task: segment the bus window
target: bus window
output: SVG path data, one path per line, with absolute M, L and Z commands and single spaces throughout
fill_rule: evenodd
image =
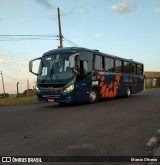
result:
M 105 70 L 108 71 L 114 71 L 114 59 L 107 57 L 105 57 Z
M 84 61 L 84 73 L 83 74 L 87 76 L 88 72 L 88 62 L 86 61 Z
M 78 60 L 84 59 L 83 60 L 88 62 L 88 73 L 90 73 L 91 72 L 93 68 L 92 69 L 93 63 L 93 53 L 87 52 L 88 51 L 85 51 L 81 52 L 78 58 Z M 79 70 L 78 67 L 77 70 Z M 79 64 L 78 63 L 78 65 L 79 65 Z
M 142 74 L 143 72 L 143 66 L 138 64 L 137 67 L 137 74 Z
M 120 60 L 115 60 L 115 72 L 122 72 L 122 61 Z
M 41 75 L 44 76 L 46 76 L 48 73 L 48 68 L 47 67 L 43 67 Z
M 131 73 L 137 74 L 136 73 L 136 64 L 132 63 L 131 66 Z
M 48 75 L 50 71 L 50 65 L 52 65 L 52 61 L 51 63 L 52 59 L 53 58 L 48 57 L 44 57 L 46 58 L 43 58 L 43 62 L 42 60 L 39 67 L 39 72 L 38 70 L 39 74 L 39 75 L 44 76 Z
M 103 60 L 102 56 L 96 55 L 95 58 L 95 70 L 103 70 Z
M 66 72 L 70 71 L 69 62 L 69 60 L 65 60 L 64 63 L 64 71 Z
M 124 60 L 123 67 L 123 72 L 126 73 L 130 73 L 130 63 L 125 61 Z

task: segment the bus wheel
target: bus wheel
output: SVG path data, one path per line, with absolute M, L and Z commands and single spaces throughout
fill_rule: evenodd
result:
M 89 95 L 89 103 L 94 103 L 98 101 L 98 93 L 96 89 L 92 89 L 92 90 Z
M 131 88 L 129 87 L 127 87 L 127 92 L 126 97 L 130 97 L 131 95 Z

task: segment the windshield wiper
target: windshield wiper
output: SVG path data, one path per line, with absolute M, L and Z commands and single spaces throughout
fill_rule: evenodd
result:
M 50 71 L 50 78 L 52 81 L 53 73 L 55 76 L 55 74 L 53 67 Z
M 53 78 L 52 80 L 53 75 L 53 73 L 56 78 L 56 80 L 57 80 L 61 83 L 63 82 L 59 79 L 57 77 L 55 73 L 53 67 L 50 71 L 50 79 L 52 82 Z

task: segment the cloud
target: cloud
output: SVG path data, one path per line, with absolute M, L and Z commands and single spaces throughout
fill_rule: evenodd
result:
M 76 10 L 75 8 L 71 8 L 71 9 L 65 12 L 63 11 L 61 11 L 61 16 L 69 16 L 74 14 Z
M 85 42 L 84 39 L 80 38 L 78 40 L 79 42 L 84 43 Z
M 36 2 L 48 9 L 51 9 L 56 8 L 47 0 L 33 0 Z
M 120 14 L 127 14 L 134 11 L 136 8 L 136 6 L 130 2 L 128 1 L 129 2 L 125 1 L 123 2 L 116 4 L 118 5 L 113 5 L 111 8 L 112 10 Z
M 25 67 L 23 66 L 26 66 L 28 67 L 28 61 L 20 61 L 16 63 L 18 64 L 17 65 Z
M 5 56 L 4 55 L 0 53 L 0 64 L 4 63 L 5 61 Z
M 99 37 L 103 36 L 105 34 L 98 32 L 97 32 L 93 34 L 94 36 Z
M 73 7 L 69 9 L 70 10 L 63 12 L 65 11 L 61 11 L 61 15 L 63 16 L 67 16 L 74 15 L 79 9 L 79 13 L 80 12 L 84 14 L 88 14 L 89 12 L 88 8 L 84 7 L 85 6 L 82 6 L 78 7 Z
M 5 61 L 2 59 L 0 59 L 0 63 L 3 63 Z
M 26 73 L 28 70 L 27 71 L 28 67 L 27 69 L 16 69 L 14 70 L 18 73 L 21 73 L 26 74 Z
M 80 10 L 80 12 L 84 14 L 88 14 L 89 12 L 88 8 L 86 8 L 83 6 L 81 6 L 79 10 Z
M 159 13 L 160 13 L 160 8 L 156 8 L 155 7 L 154 12 Z

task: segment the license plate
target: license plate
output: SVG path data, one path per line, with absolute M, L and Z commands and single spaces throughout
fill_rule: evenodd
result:
M 54 102 L 54 99 L 50 98 L 48 98 L 48 102 Z

